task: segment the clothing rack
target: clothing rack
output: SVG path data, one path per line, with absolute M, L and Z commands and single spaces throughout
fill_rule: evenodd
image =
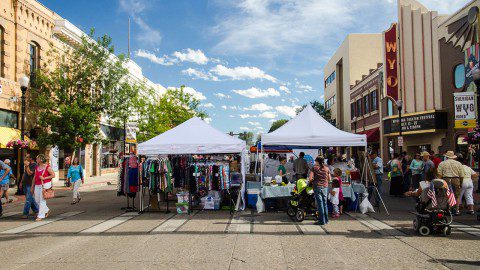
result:
M 151 156 L 141 164 L 141 173 L 140 177 L 142 184 L 142 191 L 140 197 L 140 209 L 139 213 L 143 213 L 147 211 L 152 211 L 152 204 L 151 206 L 152 196 L 156 195 L 157 203 L 157 209 L 153 211 L 161 211 L 160 205 L 161 203 L 160 193 L 164 192 L 164 200 L 166 203 L 166 214 L 171 213 L 169 209 L 169 201 L 168 196 L 170 192 L 169 190 L 173 187 L 172 180 L 172 172 L 169 161 L 168 156 L 160 156 L 155 157 Z M 149 195 L 149 202 L 147 206 L 145 206 L 144 198 L 147 191 Z M 163 185 L 159 183 L 164 180 L 168 181 L 167 182 L 162 191 L 161 187 Z M 153 162 L 157 163 L 153 168 L 154 172 L 151 171 L 152 167 L 151 168 Z M 163 167 L 162 171 L 160 166 L 164 166 L 166 165 L 167 169 Z M 145 179 L 147 179 L 148 183 L 144 183 Z M 159 187 L 154 184 L 160 184 L 160 187 Z M 158 182 L 152 182 L 150 181 L 160 181 Z M 160 167 L 157 168 L 156 165 Z
M 121 210 L 125 210 L 127 212 L 135 212 L 138 210 L 135 206 L 135 198 L 138 191 L 138 161 L 136 156 L 128 156 L 130 157 L 125 157 L 121 159 L 120 166 L 121 170 L 118 176 L 117 196 L 126 196 L 127 202 L 127 207 L 121 207 Z M 130 158 L 134 158 L 137 159 L 136 161 L 132 161 L 137 163 L 137 167 L 130 167 Z M 130 198 L 132 198 L 132 204 L 130 207 Z

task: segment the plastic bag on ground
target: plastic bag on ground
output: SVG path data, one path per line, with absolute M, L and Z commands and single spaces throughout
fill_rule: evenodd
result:
M 372 212 L 374 213 L 375 211 L 373 207 L 367 197 L 366 198 L 365 197 L 361 203 L 360 202 L 359 208 L 361 213 L 364 214 L 368 212 Z
M 265 206 L 263 201 L 260 197 L 260 195 L 257 200 L 256 207 L 257 212 L 260 213 L 265 211 Z

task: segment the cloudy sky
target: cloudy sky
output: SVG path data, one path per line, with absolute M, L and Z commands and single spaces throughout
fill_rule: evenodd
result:
M 166 87 L 188 86 L 187 90 L 202 100 L 203 108 L 210 116 L 212 125 L 227 132 L 252 131 L 256 133 L 268 130 L 273 120 L 293 117 L 296 107 L 313 100 L 323 100 L 323 66 L 348 33 L 377 33 L 387 29 L 391 23 L 397 20 L 396 0 L 191 0 L 85 0 L 69 1 L 41 0 L 42 3 L 86 32 L 93 27 L 98 34 L 109 34 L 113 39 L 117 53 L 127 53 L 127 40 L 128 18 L 131 17 L 131 48 L 133 60 L 139 64 L 149 79 Z M 422 0 L 426 6 L 443 14 L 450 14 L 470 1 L 465 0 Z

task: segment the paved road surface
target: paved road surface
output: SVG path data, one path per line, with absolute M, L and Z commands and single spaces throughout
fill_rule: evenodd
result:
M 21 204 L 6 206 L 4 218 L 0 219 L 0 269 L 222 269 L 415 269 L 480 269 L 480 226 L 473 217 L 461 217 L 459 225 L 448 238 L 440 236 L 424 237 L 417 236 L 411 228 L 412 215 L 406 210 L 414 206 L 410 199 L 386 199 L 392 214 L 388 216 L 383 212 L 368 216 L 352 213 L 321 227 L 313 225 L 312 219 L 297 224 L 287 217 L 285 213 L 266 213 L 258 214 L 248 211 L 230 216 L 229 211 L 196 211 L 190 216 L 153 212 L 140 215 L 119 210 L 125 203 L 125 198 L 118 198 L 112 186 L 94 188 L 84 192 L 82 202 L 78 205 L 70 205 L 70 193 L 61 190 L 59 198 L 49 201 L 49 206 L 53 211 L 52 217 L 41 223 L 20 219 Z

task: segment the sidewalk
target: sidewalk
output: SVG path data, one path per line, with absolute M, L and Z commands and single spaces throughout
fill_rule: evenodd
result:
M 89 177 L 85 179 L 85 183 L 81 186 L 80 190 L 90 189 L 93 188 L 97 188 L 110 185 L 116 185 L 117 181 L 117 173 L 108 173 L 110 174 L 105 174 L 101 176 Z M 18 196 L 14 195 L 18 189 L 16 187 L 8 189 L 8 192 L 10 199 L 13 199 L 12 205 L 26 201 L 24 195 Z M 64 186 L 64 181 L 53 181 L 54 190 L 69 190 L 70 188 Z M 6 200 L 4 198 L 0 200 L 4 204 Z M 9 205 L 11 204 L 6 204 Z

